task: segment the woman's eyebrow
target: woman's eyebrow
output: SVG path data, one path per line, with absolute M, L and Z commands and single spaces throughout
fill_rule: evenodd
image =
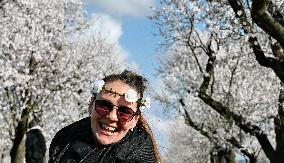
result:
M 119 93 L 113 90 L 112 89 L 112 88 L 109 89 L 104 86 L 102 89 L 106 92 L 116 95 L 123 96 L 126 94 L 124 93 Z
M 97 99 L 98 100 L 103 100 L 108 102 L 112 104 L 113 104 L 109 99 L 101 98 Z

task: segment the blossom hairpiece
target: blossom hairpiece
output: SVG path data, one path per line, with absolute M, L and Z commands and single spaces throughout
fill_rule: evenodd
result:
M 91 84 L 91 92 L 92 94 L 96 94 L 100 93 L 101 90 L 105 90 L 109 92 L 116 94 L 114 95 L 124 96 L 124 97 L 127 102 L 139 102 L 140 106 L 140 111 L 142 111 L 146 108 L 150 108 L 150 98 L 146 97 L 147 98 L 142 98 L 138 99 L 138 95 L 136 91 L 132 89 L 130 89 L 124 94 L 119 93 L 114 91 L 111 89 L 109 90 L 104 87 L 105 82 L 102 80 L 96 80 L 95 82 Z
M 97 94 L 98 93 L 102 90 L 105 83 L 103 80 L 96 80 L 95 82 L 91 84 L 91 91 L 93 94 Z
M 149 109 L 150 108 L 150 104 L 151 102 L 149 97 L 147 97 L 144 99 L 145 98 L 140 99 L 140 109 L 141 113 L 144 109 L 148 108 Z
M 138 100 L 138 96 L 136 91 L 132 89 L 129 89 L 124 95 L 126 101 L 129 102 L 134 102 Z

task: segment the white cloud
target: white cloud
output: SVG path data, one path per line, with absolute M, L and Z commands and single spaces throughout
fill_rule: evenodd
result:
M 93 13 L 88 21 L 88 26 L 84 30 L 83 28 L 82 33 L 78 33 L 82 36 L 79 38 L 83 39 L 79 42 L 84 43 L 84 39 L 86 42 L 92 37 L 99 40 L 99 41 L 103 41 L 107 45 L 113 45 L 113 47 L 117 49 L 115 50 L 117 54 L 121 55 L 123 59 L 127 59 L 130 55 L 128 51 L 121 46 L 120 41 L 121 36 L 123 35 L 122 24 L 121 22 L 111 17 L 110 15 L 104 14 Z M 79 36 L 75 36 L 76 38 Z
M 91 19 L 90 28 L 92 32 L 95 36 L 101 36 L 101 38 L 104 38 L 106 42 L 111 43 L 119 43 L 119 40 L 123 33 L 122 28 L 122 23 L 112 18 L 108 15 L 104 14 L 93 14 Z
M 117 16 L 132 16 L 136 17 L 143 16 L 147 16 L 151 14 L 151 8 L 149 7 L 155 7 L 155 1 L 153 0 L 89 0 L 99 7 L 104 10 L 108 13 Z

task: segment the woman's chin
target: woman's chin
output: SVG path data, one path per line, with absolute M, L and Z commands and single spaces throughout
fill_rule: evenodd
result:
M 99 143 L 103 145 L 107 145 L 112 144 L 120 140 L 122 138 L 119 138 L 119 132 L 114 132 L 105 130 L 101 128 L 98 128 L 95 135 L 96 139 Z
M 114 139 L 114 135 L 106 135 L 105 133 L 101 132 L 96 134 L 96 139 L 100 144 L 105 145 L 114 144 L 112 143 L 118 142 Z

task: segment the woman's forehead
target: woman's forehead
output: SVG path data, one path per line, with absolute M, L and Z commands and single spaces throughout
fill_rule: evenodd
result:
M 104 85 L 107 90 L 110 90 L 119 94 L 124 94 L 130 89 L 134 89 L 129 85 L 120 80 L 115 80 L 117 81 L 114 81 L 107 83 Z M 136 89 L 135 91 L 137 92 Z
M 135 102 L 127 102 L 125 98 L 125 94 L 129 89 L 133 89 L 130 86 L 121 81 L 115 81 L 113 82 L 107 83 L 104 85 L 105 89 L 104 89 L 98 94 L 97 99 L 104 99 L 112 101 L 114 104 L 127 106 L 131 106 L 136 107 L 137 105 L 137 103 Z

